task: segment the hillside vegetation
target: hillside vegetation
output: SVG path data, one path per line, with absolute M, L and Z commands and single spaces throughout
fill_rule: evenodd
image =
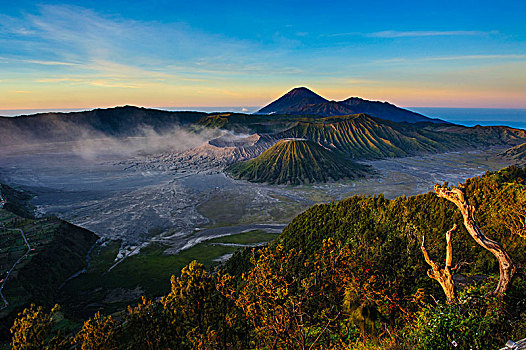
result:
M 438 127 L 431 125 L 425 127 L 404 123 L 395 123 L 371 117 L 365 114 L 326 118 L 311 122 L 302 122 L 278 135 L 282 137 L 288 137 L 305 138 L 317 142 L 326 147 L 344 152 L 356 159 L 399 157 L 430 153 L 435 153 L 451 151 L 480 146 L 513 144 L 525 139 L 526 135 L 524 131 L 518 129 L 489 127 L 489 129 L 482 127 L 475 132 L 471 128 L 442 126 Z
M 513 147 L 509 149 L 502 153 L 502 157 L 503 156 L 515 162 L 515 164 L 523 166 L 526 165 L 526 142 L 521 144 Z
M 335 181 L 341 179 L 350 179 L 364 176 L 367 172 L 367 167 L 353 162 L 337 151 L 329 150 L 310 140 L 298 139 L 286 139 L 280 141 L 256 158 L 229 166 L 226 171 L 236 178 L 256 182 L 266 182 L 272 184 L 297 184 Z
M 310 139 L 332 149 L 336 149 L 358 159 L 394 157 L 404 156 L 421 153 L 432 153 L 447 150 L 447 142 L 441 143 L 438 135 L 427 135 L 419 129 L 409 126 L 390 125 L 384 121 L 378 120 L 364 114 L 337 118 L 327 118 L 322 122 L 302 122 L 280 134 L 285 137 L 294 137 Z
M 59 287 L 66 279 L 86 266 L 86 256 L 98 237 L 91 232 L 56 218 L 33 218 L 25 208 L 15 201 L 10 201 L 15 198 L 24 199 L 27 195 L 2 184 L 2 192 L 7 202 L 5 209 L 0 209 L 0 235 L 1 239 L 0 250 L 0 279 L 6 279 L 6 273 L 18 259 L 22 258 L 7 280 L 2 291 L 9 304 L 0 311 L 0 338 L 8 338 L 8 330 L 17 312 L 32 303 L 49 306 L 55 302 L 55 295 Z M 23 231 L 32 249 L 26 257 L 27 248 L 18 229 Z M 23 213 L 25 217 L 19 216 L 14 212 Z
M 510 290 L 502 299 L 486 295 L 497 285 L 499 270 L 495 258 L 475 243 L 463 228 L 461 215 L 453 204 L 430 193 L 388 200 L 382 196 L 349 198 L 341 201 L 314 206 L 294 219 L 270 246 L 243 251 L 231 258 L 222 269 L 214 273 L 208 272 L 197 262 L 192 263 L 171 279 L 171 292 L 157 301 L 146 299 L 122 313 L 123 321 L 97 314 L 75 331 L 57 333 L 57 325 L 52 321 L 57 309 L 49 312 L 33 307 L 21 314 L 13 330 L 13 345 L 23 346 L 27 335 L 33 335 L 39 345 L 44 346 L 52 341 L 81 348 L 179 349 L 449 349 L 455 344 L 462 349 L 497 349 L 509 339 L 519 339 L 526 336 L 526 282 L 523 275 L 517 274 Z M 526 233 L 521 221 L 526 209 L 526 169 L 510 167 L 465 181 L 465 192 L 470 204 L 476 207 L 476 220 L 486 235 L 502 244 L 520 270 L 526 267 Z M 442 256 L 444 249 L 444 234 L 455 223 L 462 228 L 453 235 L 454 261 L 467 263 L 463 270 L 464 280 L 459 303 L 448 305 L 438 284 L 426 275 L 427 268 L 420 247 L 424 234 L 429 252 L 435 258 Z

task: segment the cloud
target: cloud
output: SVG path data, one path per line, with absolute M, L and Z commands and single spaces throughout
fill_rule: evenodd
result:
M 5 23 L 0 23 L 0 33 L 7 33 L 7 49 L 11 51 L 10 60 L 27 63 L 52 66 L 75 66 L 79 70 L 88 70 L 92 73 L 135 74 L 141 77 L 155 77 L 168 74 L 172 79 L 177 72 L 181 79 L 201 79 L 197 76 L 187 76 L 200 72 L 203 62 L 214 63 L 208 69 L 219 74 L 238 73 L 257 68 L 259 73 L 267 74 L 271 64 L 268 59 L 280 54 L 280 50 L 286 50 L 299 43 L 276 35 L 273 50 L 264 49 L 259 43 L 201 31 L 179 22 L 167 23 L 137 21 L 116 16 L 102 15 L 89 9 L 67 5 L 40 5 L 36 13 L 24 14 L 19 18 L 1 16 Z M 12 36 L 20 31 L 21 26 L 26 29 L 23 36 L 12 41 Z M 169 67 L 179 67 L 178 72 L 169 70 Z M 181 70 L 185 76 L 180 75 Z
M 526 60 L 526 54 L 479 54 L 477 55 L 468 55 L 446 56 L 425 57 L 409 58 L 399 57 L 395 58 L 385 59 L 375 61 L 376 63 L 385 64 L 406 64 L 422 62 L 427 62 L 454 61 L 485 60 Z
M 364 36 L 364 33 L 356 32 L 344 32 L 340 33 L 335 33 L 324 35 L 321 36 L 334 37 L 338 37 L 355 36 Z
M 478 36 L 499 33 L 495 31 L 486 32 L 482 31 L 416 31 L 402 31 L 388 30 L 386 31 L 382 31 L 366 33 L 360 32 L 347 32 L 328 34 L 323 36 L 332 37 L 344 37 L 357 36 L 375 38 L 393 38 L 416 37 L 450 36 Z
M 476 36 L 485 35 L 496 32 L 470 31 L 399 31 L 390 30 L 386 31 L 382 31 L 365 34 L 369 37 L 388 38 L 416 37 L 421 37 L 444 36 Z
M 125 133 L 120 136 L 111 136 L 84 123 L 76 123 L 66 118 L 50 115 L 43 124 L 32 128 L 16 124 L 6 124 L 0 130 L 0 147 L 4 146 L 23 147 L 37 148 L 41 147 L 40 143 L 55 143 L 56 150 L 60 149 L 65 152 L 71 153 L 87 160 L 92 160 L 109 155 L 123 156 L 127 157 L 141 155 L 153 154 L 163 152 L 181 152 L 202 145 L 211 140 L 220 136 L 225 135 L 226 131 L 215 129 L 204 128 L 200 129 L 196 128 L 189 129 L 179 125 L 167 126 L 158 132 L 149 126 L 136 126 L 131 133 Z
M 60 78 L 49 78 L 39 79 L 35 80 L 35 82 L 42 83 L 47 83 L 66 82 L 80 82 L 85 81 L 85 79 L 77 78 L 62 77 Z
M 135 85 L 121 83 L 114 83 L 102 80 L 97 80 L 99 81 L 93 81 L 89 83 L 90 85 L 97 86 L 113 88 L 139 88 L 139 86 Z
M 65 123 L 64 127 L 71 133 L 81 135 L 65 146 L 70 147 L 75 154 L 87 160 L 92 160 L 105 155 L 110 154 L 125 156 L 141 155 L 158 153 L 167 151 L 174 152 L 179 152 L 199 146 L 218 136 L 222 135 L 223 131 L 209 130 L 205 129 L 197 131 L 192 131 L 188 130 L 183 127 L 173 127 L 160 133 L 155 131 L 149 127 L 142 127 L 138 128 L 133 136 L 127 137 L 111 137 L 99 132 L 87 128 L 79 132 L 75 128 Z
M 423 58 L 420 60 L 427 61 L 442 61 L 463 60 L 488 60 L 499 59 L 497 60 L 506 59 L 526 59 L 526 54 L 482 54 L 480 55 L 467 55 L 451 56 L 433 57 Z
M 74 66 L 79 64 L 69 62 L 53 61 L 35 60 L 31 59 L 29 60 L 21 60 L 24 62 L 37 64 L 42 65 L 49 65 L 54 66 L 52 65 L 65 66 Z

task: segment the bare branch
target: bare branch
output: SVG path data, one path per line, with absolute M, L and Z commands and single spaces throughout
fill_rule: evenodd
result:
M 445 268 L 442 268 L 431 259 L 425 247 L 425 238 L 423 238 L 421 248 L 425 261 L 432 267 L 427 272 L 429 277 L 436 280 L 442 287 L 447 299 L 448 303 L 452 304 L 457 301 L 455 284 L 453 280 L 454 271 L 451 267 L 452 261 L 452 253 L 451 234 L 458 226 L 454 224 L 453 228 L 446 232 L 446 240 L 447 244 L 446 251 L 446 264 Z
M 499 243 L 486 237 L 476 222 L 474 215 L 475 210 L 473 206 L 469 205 L 466 200 L 463 187 L 460 183 L 458 188 L 449 188 L 436 184 L 434 190 L 438 196 L 454 203 L 460 210 L 464 220 L 464 225 L 469 233 L 476 242 L 484 248 L 490 251 L 498 259 L 500 270 L 500 276 L 499 283 L 494 292 L 496 294 L 502 296 L 508 290 L 511 285 L 512 278 L 516 270 L 511 258 Z
M 447 230 L 446 237 L 447 246 L 446 249 L 446 268 L 451 268 L 452 264 L 452 248 L 451 237 L 451 233 L 456 230 L 457 227 L 456 222 L 453 227 L 448 231 Z

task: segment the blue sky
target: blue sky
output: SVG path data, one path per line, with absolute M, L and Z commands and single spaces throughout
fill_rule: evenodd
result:
M 526 108 L 526 1 L 414 1 L 339 2 L 289 1 L 231 2 L 227 1 L 91 1 L 61 2 L 9 1 L 1 0 L 0 15 L 0 109 L 77 108 L 105 107 L 127 104 L 156 107 L 167 106 L 262 106 L 295 86 L 307 86 L 327 98 L 342 99 L 352 96 L 378 100 L 387 100 L 402 106 L 480 107 Z

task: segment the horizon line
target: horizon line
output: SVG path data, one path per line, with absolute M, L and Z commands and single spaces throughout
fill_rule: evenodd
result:
M 109 109 L 128 106 L 133 107 L 149 109 L 154 109 L 176 111 L 196 111 L 193 109 L 199 108 L 211 110 L 215 108 L 221 109 L 223 113 L 227 108 L 244 109 L 251 109 L 262 108 L 265 106 L 250 106 L 246 105 L 228 106 L 146 106 L 126 104 L 118 104 L 120 105 L 106 106 L 84 107 L 67 107 L 63 108 L 59 107 L 55 108 L 10 108 L 0 109 L 0 114 L 7 112 L 14 112 L 18 111 L 22 112 L 27 111 L 27 112 L 32 111 L 34 114 L 50 112 L 62 113 L 87 111 L 101 109 Z M 526 107 L 469 107 L 447 106 L 404 106 L 396 105 L 397 107 L 406 109 L 417 108 L 453 109 L 481 109 L 492 110 L 490 109 L 499 110 L 526 110 Z

